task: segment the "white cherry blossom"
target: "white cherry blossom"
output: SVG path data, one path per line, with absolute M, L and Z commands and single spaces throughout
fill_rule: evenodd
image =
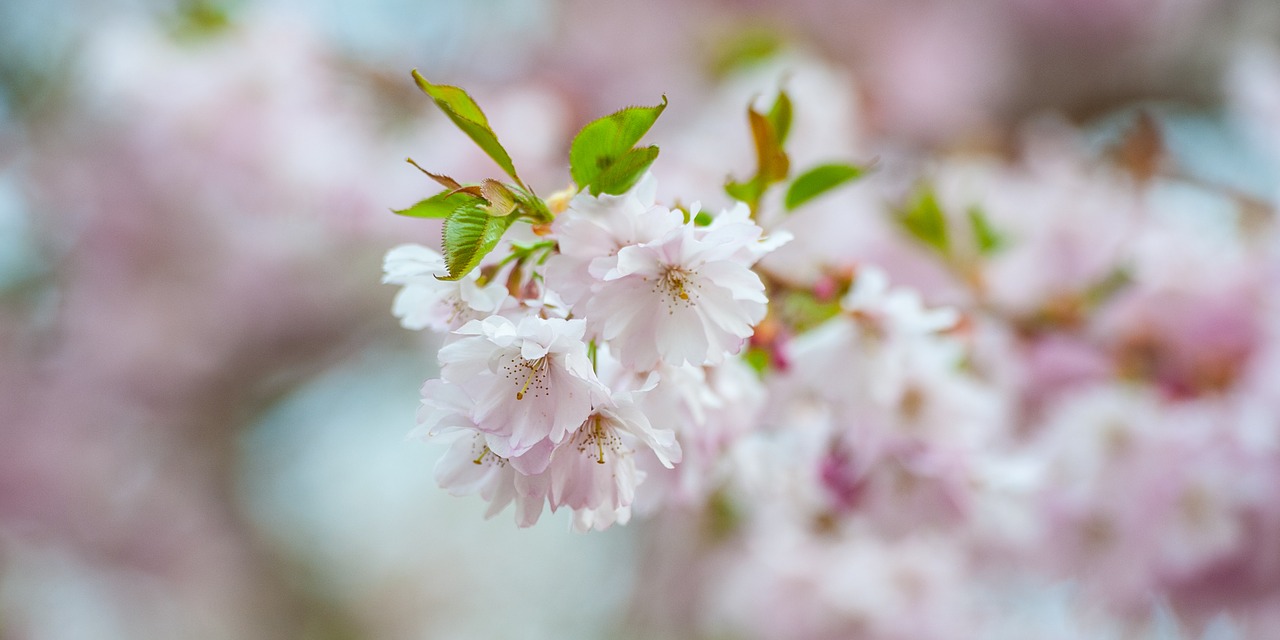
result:
M 406 244 L 391 249 L 385 257 L 383 283 L 403 285 L 393 301 L 393 315 L 400 319 L 405 328 L 418 330 L 426 327 L 439 332 L 455 329 L 472 320 L 478 320 L 498 312 L 508 298 L 508 292 L 502 282 L 492 282 L 482 287 L 478 282 L 478 272 L 474 271 L 458 281 L 443 281 L 436 277 L 448 274 L 444 260 L 439 253 L 427 247 L 414 244 Z
M 617 264 L 607 272 L 586 305 L 586 319 L 593 336 L 610 342 L 623 365 L 634 370 L 651 370 L 661 362 L 669 364 L 719 364 L 728 354 L 737 353 L 765 314 L 767 301 L 762 280 L 736 257 L 744 245 L 732 230 L 722 234 L 712 232 L 700 239 L 692 225 L 685 225 L 668 233 L 661 241 L 625 247 L 617 253 Z
M 623 247 L 657 240 L 683 224 L 683 214 L 653 203 L 656 183 L 651 174 L 646 174 L 633 189 L 620 196 L 606 195 L 592 196 L 584 192 L 571 200 L 566 210 L 557 217 L 552 229 L 558 241 L 558 253 L 548 261 L 546 273 L 549 284 L 570 304 L 576 304 L 585 299 L 607 271 L 615 265 L 617 252 Z
M 851 290 L 841 301 L 842 309 L 872 322 L 879 331 L 901 336 L 914 336 L 932 334 L 954 326 L 960 318 L 954 309 L 944 307 L 931 309 L 925 308 L 918 292 L 904 288 L 890 288 L 887 274 L 875 266 L 866 266 L 859 269 Z
M 455 332 L 456 338 L 440 349 L 441 377 L 462 389 L 475 402 L 470 414 L 479 430 L 489 435 L 488 444 L 498 455 L 509 458 L 522 455 L 545 439 L 557 445 L 586 421 L 594 406 L 608 395 L 593 371 L 583 339 L 585 327 L 582 320 L 547 319 L 534 316 L 525 317 L 517 324 L 502 316 L 492 316 L 482 321 L 472 321 Z
M 636 456 L 651 452 L 663 466 L 670 468 L 681 459 L 681 449 L 671 429 L 654 429 L 647 416 L 637 407 L 630 393 L 622 393 L 603 404 L 563 443 L 552 454 L 547 470 L 550 480 L 550 497 L 552 508 L 567 507 L 576 511 L 578 527 L 604 529 L 616 521 L 624 522 L 629 516 L 636 488 L 645 477 L 636 467 Z
M 461 388 L 441 380 L 428 380 L 421 390 L 423 400 L 418 413 L 419 426 L 409 437 L 443 437 L 452 439 L 450 447 L 437 463 L 435 477 L 438 484 L 452 495 L 459 496 L 477 494 L 490 504 L 485 518 L 494 516 L 514 501 L 516 508 L 516 519 L 519 526 L 528 527 L 536 523 L 544 507 L 548 486 L 546 477 L 525 473 L 528 468 L 545 469 L 551 450 L 551 443 L 545 439 L 518 458 L 509 459 L 496 454 L 488 444 L 489 436 L 477 430 L 469 415 L 474 403 Z
M 704 238 L 708 237 L 735 238 L 742 244 L 735 257 L 747 266 L 751 266 L 768 254 L 791 241 L 795 237 L 787 230 L 776 230 L 766 235 L 764 230 L 752 220 L 750 208 L 745 203 L 737 202 L 730 208 L 713 217 L 709 225 L 699 229 L 699 237 Z M 694 203 L 690 208 L 691 217 L 696 216 L 700 209 L 700 203 Z
M 518 472 L 507 458 L 499 456 L 488 447 L 482 433 L 474 432 L 458 433 L 450 448 L 438 462 L 435 472 L 436 481 L 453 496 L 477 494 L 490 503 L 485 518 L 492 517 L 514 502 L 516 506 L 516 521 L 519 526 L 526 527 L 536 524 L 544 508 L 547 490 L 546 477 L 539 475 L 526 475 Z

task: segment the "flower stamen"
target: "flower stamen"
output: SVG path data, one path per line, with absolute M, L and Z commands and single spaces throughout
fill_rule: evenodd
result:
M 683 300 L 689 300 L 689 295 L 685 288 L 686 282 L 682 273 L 675 269 L 672 269 L 666 272 L 666 278 L 668 289 L 676 293 L 677 297 Z
M 599 423 L 599 418 L 597 415 L 593 421 L 593 434 L 596 440 L 598 453 L 597 464 L 605 464 L 604 445 L 604 435 L 603 430 Z
M 522 400 L 530 384 L 534 378 L 544 366 L 547 358 L 544 356 L 532 362 L 532 365 L 527 361 L 523 364 L 530 369 L 529 374 L 524 383 L 516 395 L 516 400 Z

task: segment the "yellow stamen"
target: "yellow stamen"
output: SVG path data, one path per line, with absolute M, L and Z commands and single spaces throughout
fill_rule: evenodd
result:
M 594 427 L 598 452 L 597 464 L 605 464 L 604 453 L 604 433 L 598 422 L 599 419 L 597 415 Z
M 542 367 L 545 362 L 545 357 L 537 359 L 532 365 L 525 364 L 531 369 L 529 375 L 519 391 L 516 394 L 516 400 L 522 400 L 533 378 Z
M 675 270 L 667 272 L 667 276 L 668 284 L 676 289 L 678 297 L 683 300 L 688 300 L 689 296 L 685 289 L 685 281 Z

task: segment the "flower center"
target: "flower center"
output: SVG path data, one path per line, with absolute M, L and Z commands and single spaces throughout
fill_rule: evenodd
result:
M 450 312 L 448 318 L 448 323 L 454 323 L 463 318 L 467 318 L 470 313 L 470 306 L 459 296 L 453 296 L 449 305 Z
M 479 449 L 479 454 L 471 461 L 476 465 L 495 465 L 502 467 L 508 463 L 507 459 L 496 454 L 486 445 L 482 436 L 476 435 L 473 444 L 473 451 Z
M 598 414 L 590 417 L 587 422 L 579 431 L 576 440 L 577 450 L 582 453 L 596 458 L 597 464 L 605 464 L 605 452 L 606 448 L 617 454 L 622 454 L 622 441 L 613 430 L 603 425 Z
M 533 385 L 536 391 L 546 391 L 546 362 L 547 358 L 545 356 L 532 361 L 528 360 L 522 360 L 520 365 L 527 369 L 528 373 L 523 384 L 517 392 L 516 397 L 517 400 L 522 400 L 525 396 L 531 384 L 537 379 L 537 383 Z
M 535 397 L 547 395 L 549 388 L 548 379 L 550 368 L 549 357 L 545 356 L 531 360 L 523 359 L 519 355 L 509 354 L 501 359 L 501 373 L 516 385 L 515 398 L 520 401 L 532 393 Z
M 697 282 L 691 279 L 692 273 L 680 267 L 668 267 L 664 274 L 658 279 L 654 286 L 654 292 L 662 295 L 666 300 L 669 315 L 673 313 L 676 306 L 681 305 L 691 308 L 695 305 L 696 290 L 700 288 Z

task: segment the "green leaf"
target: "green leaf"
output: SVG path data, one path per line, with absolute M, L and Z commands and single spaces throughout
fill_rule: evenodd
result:
M 1104 303 L 1134 283 L 1134 277 L 1126 267 L 1116 267 L 1108 274 L 1087 288 L 1083 294 L 1084 301 L 1091 307 L 1095 307 Z
M 726 193 L 735 199 L 748 204 L 754 214 L 758 208 L 764 193 L 771 185 L 786 179 L 790 170 L 790 160 L 782 146 L 778 127 L 790 128 L 790 101 L 781 92 L 769 115 L 762 114 L 753 108 L 748 108 L 748 117 L 756 152 L 757 166 L 756 174 L 748 181 L 739 181 L 729 180 L 725 186 Z
M 474 203 L 460 207 L 450 214 L 444 223 L 442 244 L 448 276 L 438 279 L 445 280 L 457 280 L 463 277 L 478 265 L 483 258 L 495 247 L 505 231 L 517 219 L 518 213 L 503 217 L 490 216 L 484 203 Z
M 758 165 L 757 177 L 763 182 L 764 186 L 786 179 L 789 172 L 789 159 L 782 147 L 780 136 L 774 127 L 774 123 L 766 116 L 750 108 L 748 114 L 756 149 Z
M 772 29 L 761 27 L 741 29 L 712 42 L 710 70 L 717 77 L 721 77 L 757 66 L 775 57 L 784 45 L 781 35 Z
M 188 0 L 179 4 L 174 15 L 170 16 L 169 22 L 175 39 L 181 42 L 196 41 L 217 36 L 226 32 L 233 24 L 229 3 L 215 0 Z
M 786 91 L 779 91 L 778 96 L 766 117 L 772 126 L 779 145 L 784 144 L 788 136 L 791 127 L 793 116 L 792 103 Z
M 479 203 L 483 205 L 483 200 L 469 193 L 450 190 L 446 190 L 431 197 L 420 201 L 409 208 L 397 210 L 393 209 L 393 213 L 404 216 L 422 218 L 446 218 L 458 208 Z
M 930 187 L 922 187 L 910 205 L 898 212 L 897 219 L 904 229 L 918 240 L 945 256 L 950 253 L 950 240 L 945 216 L 937 201 L 936 196 Z
M 839 314 L 842 310 L 838 295 L 829 300 L 819 300 L 811 291 L 797 290 L 782 297 L 780 302 L 779 309 L 780 314 L 794 329 L 797 334 L 809 331 Z
M 785 206 L 787 210 L 793 210 L 813 199 L 845 183 L 861 177 L 865 171 L 862 167 L 839 163 L 831 163 L 815 167 L 802 174 L 793 181 L 788 190 L 785 199 Z
M 967 213 L 970 225 L 979 255 L 986 256 L 996 253 L 1006 245 L 1006 238 L 993 227 L 982 209 L 976 206 L 970 208 Z
M 602 193 L 613 195 L 619 195 L 624 193 L 632 187 L 652 164 L 658 155 L 659 149 L 656 145 L 628 150 L 594 180 L 592 190 L 593 196 Z
M 645 133 L 650 129 L 667 105 L 667 98 L 663 96 L 661 104 L 651 107 L 629 107 L 587 124 L 572 141 L 570 152 L 570 166 L 572 178 L 579 188 L 590 188 L 593 194 L 599 194 L 602 190 L 598 182 L 601 177 L 624 158 Z M 609 176 L 615 186 L 621 181 L 616 173 Z M 626 160 L 634 166 L 640 158 L 633 157 Z M 653 153 L 656 157 L 657 147 L 651 147 Z
M 762 182 L 758 179 L 754 178 L 746 182 L 728 181 L 725 185 L 725 192 L 732 198 L 738 201 L 747 203 L 753 206 L 753 211 L 763 192 Z
M 701 211 L 695 215 L 692 220 L 695 226 L 703 227 L 710 226 L 714 220 L 710 214 L 704 211 Z
M 512 160 L 493 132 L 484 113 L 471 97 L 463 90 L 455 86 L 431 84 L 414 69 L 412 75 L 419 88 L 431 98 L 441 110 L 514 180 L 521 182 L 515 170 Z
M 763 379 L 772 364 L 772 357 L 769 351 L 762 348 L 751 346 L 743 354 L 743 361 L 749 366 Z
M 520 188 L 507 185 L 510 189 L 515 201 L 515 213 L 520 217 L 524 217 L 537 224 L 550 223 L 554 218 L 545 201 L 533 194 Z
M 741 529 L 746 521 L 746 514 L 741 506 L 737 505 L 725 489 L 719 488 L 706 499 L 704 524 L 706 535 L 712 541 L 723 541 L 727 540 Z
M 485 179 L 480 186 L 482 196 L 488 203 L 487 212 L 492 216 L 506 216 L 515 211 L 518 205 L 515 193 L 509 188 L 496 180 Z

